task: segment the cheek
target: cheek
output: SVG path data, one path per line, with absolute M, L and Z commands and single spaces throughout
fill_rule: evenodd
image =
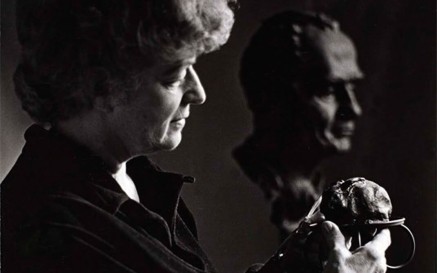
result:
M 313 100 L 313 101 L 310 105 L 311 110 L 312 114 L 312 119 L 316 125 L 324 127 L 326 130 L 326 127 L 330 128 L 334 122 L 336 113 L 337 106 L 335 102 L 331 101 L 317 100 Z
M 165 127 L 171 120 L 179 107 L 180 103 L 180 96 L 176 93 L 171 92 L 164 90 L 155 87 L 154 89 L 150 90 L 149 94 L 143 97 L 141 105 L 144 118 L 154 127 Z

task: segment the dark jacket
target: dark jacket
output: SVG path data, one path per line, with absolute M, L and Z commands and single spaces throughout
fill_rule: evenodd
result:
M 141 203 L 131 200 L 122 190 L 117 183 L 105 169 L 103 162 L 88 151 L 57 134 L 34 125 L 25 134 L 26 144 L 21 155 L 13 168 L 1 185 L 2 239 L 2 272 L 8 273 L 35 272 L 94 272 L 216 272 L 198 243 L 194 219 L 179 196 L 183 182 L 193 182 L 193 178 L 177 174 L 162 172 L 145 157 L 139 157 L 128 162 L 127 172 L 136 184 Z

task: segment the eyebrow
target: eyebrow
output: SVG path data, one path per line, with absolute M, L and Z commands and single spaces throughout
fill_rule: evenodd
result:
M 334 77 L 329 77 L 331 76 L 325 77 L 325 81 L 332 83 L 343 82 L 359 82 L 363 80 L 364 80 L 365 76 L 364 73 L 360 72 L 347 79 L 340 78 Z
M 177 72 L 182 68 L 180 67 L 188 67 L 195 64 L 196 62 L 196 60 L 195 60 L 189 59 L 191 60 L 184 60 L 173 63 L 169 65 L 169 68 L 164 70 L 164 74 L 173 74 Z

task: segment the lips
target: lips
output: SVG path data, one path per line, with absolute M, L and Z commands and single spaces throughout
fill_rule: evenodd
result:
M 343 124 L 335 126 L 334 125 L 333 132 L 337 137 L 344 137 L 353 136 L 355 131 L 355 127 L 353 123 L 346 123 L 348 124 Z
M 174 119 L 171 121 L 172 123 L 175 122 L 179 122 L 188 118 L 188 116 L 182 116 L 184 117 L 179 117 Z
M 180 115 L 173 119 L 171 122 L 172 127 L 179 130 L 183 128 L 185 126 L 186 120 L 189 116 L 189 114 L 184 114 L 186 115 Z

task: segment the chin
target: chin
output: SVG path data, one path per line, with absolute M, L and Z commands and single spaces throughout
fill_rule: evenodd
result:
M 352 145 L 350 139 L 341 139 L 343 140 L 338 140 L 334 142 L 333 149 L 334 149 L 336 153 L 340 154 L 344 154 L 350 151 L 352 147 Z
M 158 146 L 160 148 L 159 150 L 167 151 L 171 151 L 176 149 L 180 144 L 182 140 L 182 137 L 180 133 L 166 137 Z
M 338 138 L 330 137 L 332 138 L 319 139 L 319 142 L 321 146 L 321 149 L 328 155 L 343 154 L 347 153 L 351 150 L 352 146 L 351 139 L 348 137 Z
M 344 154 L 350 151 L 352 146 L 351 143 L 351 138 L 349 137 L 338 137 L 338 138 L 330 134 L 319 134 L 321 135 L 316 135 L 317 146 L 319 147 L 323 154 L 327 155 Z

